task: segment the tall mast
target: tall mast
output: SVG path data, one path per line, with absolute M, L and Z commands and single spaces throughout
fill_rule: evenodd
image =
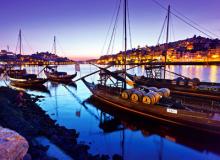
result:
M 125 44 L 124 48 L 125 46 L 124 57 L 124 77 L 126 81 L 126 59 L 127 45 L 127 0 L 124 0 L 124 44 L 125 42 L 124 46 Z M 124 82 L 124 84 L 123 88 L 126 89 L 126 82 Z
M 9 53 L 10 48 L 9 50 L 9 45 L 7 45 L 7 50 Z
M 54 45 L 53 43 L 54 50 L 54 54 L 56 54 L 56 36 L 54 36 Z
M 20 56 L 22 52 L 22 41 L 21 32 L 21 28 L 19 31 L 19 52 Z
M 167 48 L 166 46 L 165 60 L 164 71 L 164 80 L 165 78 L 166 72 L 166 68 L 167 54 L 168 45 L 169 37 L 169 28 L 170 14 L 170 4 L 168 7 L 167 20 L 167 26 L 166 39 L 166 44 Z

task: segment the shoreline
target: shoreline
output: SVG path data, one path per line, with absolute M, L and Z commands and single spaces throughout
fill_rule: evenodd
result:
M 89 148 L 89 145 L 85 144 L 78 143 L 78 139 L 79 133 L 74 129 L 68 129 L 64 127 L 57 124 L 56 121 L 51 119 L 48 114 L 35 103 L 37 101 L 43 97 L 37 97 L 33 98 L 28 94 L 24 92 L 24 97 L 26 101 L 24 106 L 18 107 L 15 101 L 17 94 L 18 96 L 19 91 L 14 90 L 7 87 L 0 87 L 0 106 L 1 104 L 0 113 L 0 125 L 7 128 L 11 129 L 17 132 L 21 135 L 26 138 L 30 146 L 27 155 L 33 159 L 46 159 L 50 160 L 57 159 L 52 157 L 48 157 L 46 152 L 48 148 L 36 143 L 35 138 L 41 136 L 45 137 L 51 141 L 51 143 L 55 144 L 69 156 L 75 160 L 107 160 L 111 158 L 107 155 L 93 155 L 88 152 Z

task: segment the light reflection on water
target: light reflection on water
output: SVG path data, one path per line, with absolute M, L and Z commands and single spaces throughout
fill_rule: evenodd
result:
M 100 109 L 96 108 L 96 104 L 85 102 L 91 95 L 89 91 L 81 81 L 77 81 L 77 88 L 69 85 L 67 90 L 62 84 L 55 84 L 48 82 L 45 85 L 51 93 L 46 93 L 34 91 L 28 91 L 29 93 L 37 95 L 42 95 L 46 97 L 38 104 L 49 114 L 52 119 L 56 119 L 59 124 L 69 128 L 75 128 L 80 134 L 79 140 L 91 145 L 90 153 L 99 154 L 107 154 L 111 155 L 116 154 L 124 155 L 124 160 L 143 159 L 164 159 L 168 160 L 176 159 L 180 160 L 191 159 L 201 160 L 206 159 L 220 159 L 220 153 L 205 148 L 199 149 L 185 143 L 179 143 L 178 140 L 179 137 L 168 138 L 178 141 L 174 143 L 158 133 L 163 132 L 163 128 L 156 128 L 156 133 L 150 134 L 151 127 L 145 128 L 144 133 L 146 134 L 144 137 L 143 130 L 138 129 L 136 130 L 125 129 L 109 133 L 104 133 L 100 126 L 100 121 L 101 113 Z M 197 76 L 200 80 L 205 81 L 220 82 L 220 66 L 167 66 L 168 70 L 193 78 Z M 76 79 L 98 69 L 96 67 L 89 65 L 81 65 L 81 72 Z M 59 71 L 65 71 L 71 74 L 75 72 L 73 66 L 69 65 L 70 66 L 59 66 Z M 43 67 L 32 66 L 27 68 L 28 72 L 35 73 L 40 72 Z M 128 71 L 132 73 L 143 74 L 144 72 L 144 67 L 140 67 Z M 87 78 L 87 80 L 96 82 L 98 78 L 97 74 Z M 193 146 L 198 146 L 198 141 L 194 142 L 192 137 L 186 140 L 195 145 Z M 167 78 L 176 78 L 172 74 L 167 74 Z M 43 72 L 39 75 L 44 78 L 45 76 Z M 167 133 L 167 137 L 169 137 L 169 133 Z M 132 128 L 137 128 L 133 126 Z
M 209 66 L 205 66 L 199 65 L 196 66 L 190 65 L 186 66 L 168 66 L 168 70 L 169 70 L 176 73 L 183 75 L 190 78 L 198 78 L 202 81 L 213 82 L 220 82 L 220 66 L 213 65 Z M 174 78 L 177 76 L 168 73 L 167 76 L 167 78 Z

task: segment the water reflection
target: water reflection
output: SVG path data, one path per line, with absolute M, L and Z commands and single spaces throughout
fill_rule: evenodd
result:
M 210 67 L 210 75 L 209 80 L 212 82 L 216 82 L 217 80 L 218 75 L 219 77 L 218 72 L 218 67 L 213 65 L 213 66 Z
M 46 96 L 39 104 L 47 113 L 53 119 L 57 120 L 57 123 L 68 128 L 75 128 L 80 134 L 79 140 L 91 145 L 90 153 L 99 154 L 106 154 L 110 155 L 117 154 L 123 155 L 125 160 L 142 159 L 176 159 L 180 160 L 191 159 L 201 160 L 206 159 L 220 159 L 220 148 L 218 139 L 210 137 L 206 137 L 190 131 L 181 130 L 165 125 L 144 121 L 140 119 L 134 118 L 127 114 L 119 113 L 110 109 L 112 107 L 96 102 L 90 98 L 91 93 L 81 81 L 79 81 L 74 85 L 66 85 L 48 82 L 44 86 L 49 90 L 50 94 L 33 90 L 28 90 L 28 93 Z M 192 78 L 197 77 L 204 81 L 220 82 L 220 66 L 168 66 L 168 70 L 176 72 Z M 91 65 L 81 65 L 81 74 L 77 75 L 76 79 L 89 73 L 96 71 L 98 69 Z M 71 65 L 66 66 L 59 66 L 59 71 L 65 71 L 69 74 L 75 73 L 74 67 Z M 26 69 L 35 74 L 42 70 L 43 67 L 34 66 Z M 128 71 L 140 75 L 144 74 L 142 66 Z M 97 74 L 87 78 L 90 81 L 95 83 L 98 78 L 98 74 Z M 167 73 L 167 78 L 175 78 L 175 76 Z M 40 75 L 41 77 L 45 76 L 42 71 Z M 118 69 L 115 66 L 113 70 Z M 1 80 L 2 86 L 4 84 Z
M 175 66 L 172 65 L 167 67 L 167 70 L 177 73 L 190 78 L 198 78 L 202 81 L 213 82 L 220 82 L 220 66 L 215 65 L 207 66 L 198 65 L 196 66 L 191 65 L 185 66 L 179 66 L 177 65 Z M 177 76 L 170 73 L 166 73 L 166 78 L 169 79 L 173 79 L 177 77 Z
M 9 83 L 10 84 L 8 84 L 10 88 L 22 91 L 27 91 L 27 92 L 31 91 L 29 92 L 33 91 L 41 93 L 45 93 L 49 95 L 50 95 L 50 91 L 49 90 L 46 86 L 42 85 L 40 85 L 36 87 L 32 86 L 26 87 L 18 87 L 13 85 Z

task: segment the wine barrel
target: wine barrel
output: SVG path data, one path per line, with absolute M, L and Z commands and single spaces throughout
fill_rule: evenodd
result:
M 129 99 L 131 95 L 134 91 L 133 89 L 127 89 L 129 90 L 125 90 L 121 93 L 121 97 L 124 99 Z
M 170 95 L 170 90 L 167 88 L 162 88 L 160 89 L 159 89 L 157 93 L 161 95 L 163 97 L 169 97 Z
M 155 103 L 159 102 L 159 101 L 161 98 L 160 94 L 159 94 L 156 92 L 151 92 L 151 94 L 153 94 L 155 98 Z
M 142 101 L 142 97 L 144 96 L 145 92 L 141 90 L 138 90 L 134 91 L 131 95 L 130 100 L 131 98 L 131 101 L 135 102 Z
M 142 99 L 142 103 L 147 104 L 151 104 L 151 97 L 147 94 L 145 95 L 144 95 Z
M 220 87 L 218 86 L 211 86 L 211 91 L 215 92 L 219 92 L 220 91 Z
M 179 85 L 181 86 L 185 86 L 187 84 L 187 80 L 186 79 L 183 79 L 179 80 Z
M 147 92 L 147 94 L 143 96 L 142 102 L 146 104 L 155 104 L 156 100 L 154 96 L 150 91 L 148 94 Z
M 156 87 L 148 87 L 149 90 L 156 92 L 158 91 L 158 88 Z
M 194 81 L 191 79 L 190 78 L 187 82 L 187 86 L 192 87 L 196 86 L 195 85 Z
M 192 80 L 195 85 L 199 85 L 200 81 L 201 80 L 197 78 L 193 78 Z
M 158 102 L 159 102 L 160 98 L 160 95 L 157 93 L 152 91 L 148 93 L 143 96 L 142 101 L 143 103 L 148 104 L 154 104 Z

